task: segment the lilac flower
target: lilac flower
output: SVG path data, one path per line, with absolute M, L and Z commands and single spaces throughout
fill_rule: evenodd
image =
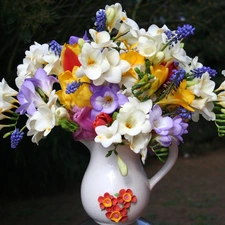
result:
M 55 83 L 59 81 L 54 77 L 49 75 L 48 76 L 45 70 L 41 68 L 39 68 L 34 75 L 34 78 L 30 78 L 26 79 L 29 80 L 35 85 L 33 86 L 40 88 L 48 97 L 52 91 L 54 82 Z
M 15 129 L 11 135 L 11 148 L 15 149 L 21 141 L 24 135 L 24 132 L 20 132 L 18 128 L 16 129 Z
M 52 40 L 49 45 L 51 51 L 53 51 L 56 56 L 60 56 L 62 50 L 62 46 L 57 42 L 54 40 Z
M 17 97 L 18 100 L 20 105 L 16 111 L 18 113 L 23 114 L 27 113 L 27 114 L 31 115 L 35 112 L 37 107 L 44 103 L 45 103 L 46 99 L 43 98 L 50 96 L 50 94 L 52 90 L 53 83 L 57 82 L 57 79 L 52 76 L 48 76 L 46 72 L 41 68 L 39 69 L 38 69 L 34 76 L 34 78 L 27 78 L 22 85 L 18 94 Z M 41 96 L 37 91 L 36 92 L 37 88 L 41 91 L 43 95 Z
M 173 126 L 170 130 L 170 135 L 175 138 L 175 139 L 177 142 L 178 145 L 180 142 L 184 142 L 183 141 L 182 135 L 184 134 L 187 134 L 188 132 L 187 127 L 188 129 L 188 123 L 184 122 L 180 116 L 177 116 L 173 118 Z
M 188 133 L 187 129 L 188 125 L 187 123 L 183 121 L 181 116 L 177 116 L 173 118 L 169 117 L 170 116 L 163 117 L 161 107 L 155 104 L 152 110 L 149 115 L 149 119 L 153 129 L 156 133 L 156 141 L 160 143 L 162 146 L 167 147 L 171 145 L 172 141 L 172 139 L 175 139 L 177 143 L 178 144 L 183 141 L 182 135 Z
M 26 79 L 21 87 L 19 92 L 17 96 L 20 106 L 17 108 L 16 112 L 19 113 L 20 113 L 20 115 L 27 113 L 29 115 L 34 115 L 32 114 L 36 111 L 36 107 L 44 103 L 43 99 L 40 97 L 38 93 L 36 93 L 34 84 L 28 79 Z
M 162 135 L 168 135 L 169 131 L 172 127 L 173 126 L 173 122 L 172 118 L 168 117 L 169 116 L 163 117 L 162 116 L 162 111 L 159 105 L 154 105 L 154 106 L 151 112 L 150 113 L 149 119 L 153 129 L 157 134 Z
M 118 85 L 111 85 L 111 87 L 109 86 L 105 86 L 100 89 L 98 88 L 100 87 L 96 87 L 97 91 L 95 90 L 94 90 L 93 94 L 90 99 L 93 108 L 92 113 L 92 114 L 94 117 L 101 112 L 106 112 L 104 113 L 110 114 L 114 112 L 120 106 L 128 102 L 128 100 L 126 96 L 122 94 L 116 92 L 117 88 Z M 92 90 L 95 89 L 94 86 L 93 85 Z
M 105 10 L 101 9 L 97 11 L 96 14 L 96 20 L 94 24 L 96 26 L 96 30 L 99 32 L 104 31 L 106 27 L 106 14 Z
M 78 42 L 80 38 L 81 37 L 74 36 L 70 36 L 69 40 L 69 44 L 72 45 L 78 43 Z M 88 34 L 87 36 L 87 31 L 85 31 L 84 36 L 81 38 L 87 42 L 88 40 L 89 42 Z

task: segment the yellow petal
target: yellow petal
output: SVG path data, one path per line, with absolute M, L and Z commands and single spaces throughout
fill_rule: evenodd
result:
M 188 110 L 193 112 L 194 110 L 190 105 L 195 98 L 194 94 L 189 90 L 185 89 L 187 84 L 186 80 L 183 80 L 180 84 L 180 85 L 177 90 L 172 92 L 167 95 L 161 100 L 158 102 L 156 103 L 160 105 L 160 106 L 169 105 L 178 105 L 182 106 Z
M 57 91 L 56 93 L 58 96 L 61 104 L 65 107 L 70 110 L 74 106 L 76 105 L 81 108 L 85 106 L 91 106 L 90 102 L 90 98 L 92 94 L 90 90 L 89 90 L 90 80 L 85 76 L 81 78 L 77 78 L 75 74 L 78 67 L 74 67 L 73 72 L 68 71 L 68 70 L 63 73 L 61 73 L 58 77 L 59 82 L 61 87 L 61 90 Z M 75 92 L 70 94 L 66 94 L 66 89 L 68 84 L 79 80 L 81 81 L 79 82 L 86 82 L 86 83 L 81 85 Z

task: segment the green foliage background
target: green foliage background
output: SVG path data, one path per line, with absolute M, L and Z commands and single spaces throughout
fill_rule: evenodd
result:
M 2 44 L 0 50 L 0 67 L 1 71 L 0 78 L 4 77 L 11 86 L 14 86 L 17 65 L 22 63 L 25 53 L 24 53 L 34 41 L 41 43 L 49 42 L 53 39 L 62 44 L 68 41 L 70 35 L 83 36 L 84 32 L 93 26 L 97 9 L 104 8 L 106 4 L 110 5 L 117 2 L 121 3 L 128 16 L 136 21 L 140 27 L 147 28 L 153 23 L 161 26 L 165 24 L 171 29 L 175 29 L 179 26 L 187 23 L 192 25 L 196 28 L 194 36 L 189 38 L 185 41 L 185 47 L 187 54 L 191 57 L 198 55 L 200 60 L 205 66 L 209 66 L 217 70 L 219 75 L 225 67 L 225 61 L 224 57 L 225 47 L 225 4 L 224 0 L 213 1 L 207 0 L 124 0 L 119 1 L 83 0 L 32 0 L 1 0 L 0 5 L 0 27 L 1 31 L 0 40 Z M 2 184 L 0 190 L 3 195 L 19 196 L 24 195 L 34 195 L 59 191 L 63 189 L 72 182 L 79 182 L 81 179 L 87 165 L 89 158 L 89 152 L 80 144 L 74 142 L 70 134 L 55 129 L 46 140 L 42 140 L 39 146 L 30 143 L 30 139 L 26 138 L 16 150 L 10 149 L 9 139 L 0 139 L 1 144 L 0 151 L 0 179 Z M 185 152 L 197 154 L 204 151 L 219 147 L 224 143 L 224 138 L 220 139 L 216 138 L 216 130 L 214 125 L 201 120 L 199 124 L 191 124 L 189 133 L 185 138 L 185 143 L 181 148 L 181 152 Z M 0 132 L 1 136 L 4 134 L 4 130 Z M 217 78 L 218 82 L 224 78 Z

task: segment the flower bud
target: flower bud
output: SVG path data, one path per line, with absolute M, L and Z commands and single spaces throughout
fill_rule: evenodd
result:
M 69 116 L 68 112 L 65 108 L 61 107 L 60 107 L 56 109 L 55 114 L 57 118 L 58 119 L 69 118 Z
M 111 23 L 114 18 L 115 14 L 115 10 L 112 8 L 108 8 L 106 12 L 107 22 L 110 23 Z
M 84 44 L 85 43 L 86 43 L 84 39 L 83 38 L 79 38 L 78 40 L 78 44 L 81 50 Z
M 128 173 L 128 168 L 126 164 L 124 162 L 119 156 L 118 154 L 117 156 L 117 161 L 121 175 L 126 176 Z
M 164 52 L 160 51 L 158 52 L 157 52 L 153 60 L 154 65 L 155 64 L 159 64 L 164 60 L 165 56 Z

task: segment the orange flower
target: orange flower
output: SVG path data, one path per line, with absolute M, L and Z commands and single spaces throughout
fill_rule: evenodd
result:
M 186 89 L 187 83 L 186 79 L 185 81 L 184 79 L 180 84 L 176 91 L 172 91 L 161 100 L 158 102 L 156 103 L 161 106 L 161 107 L 167 105 L 180 105 L 187 109 L 188 110 L 193 112 L 194 110 L 190 105 L 195 98 L 194 94 L 189 90 Z

